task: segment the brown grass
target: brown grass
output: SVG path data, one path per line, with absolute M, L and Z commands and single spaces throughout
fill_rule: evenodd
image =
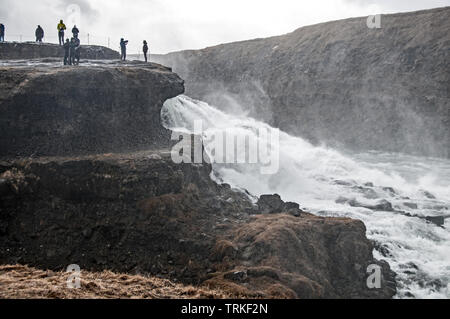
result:
M 205 287 L 184 286 L 167 280 L 157 278 L 123 274 L 117 274 L 109 271 L 97 272 L 81 271 L 81 289 L 69 289 L 66 282 L 69 274 L 65 272 L 44 271 L 20 265 L 0 266 L 0 298 L 5 299 L 213 299 L 221 299 L 234 297 L 222 291 Z

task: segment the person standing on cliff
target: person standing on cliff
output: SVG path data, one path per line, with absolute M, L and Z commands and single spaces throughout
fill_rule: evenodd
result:
M 128 43 L 128 40 L 124 40 L 124 38 L 121 38 L 120 42 L 121 52 L 121 60 L 125 61 L 126 59 L 126 47 Z
M 44 31 L 40 25 L 39 24 L 35 32 L 36 40 L 36 42 L 42 42 L 43 36 L 44 38 Z
M 75 36 L 74 41 L 75 50 L 74 53 L 74 60 L 76 60 L 76 65 L 79 65 L 81 52 L 81 46 L 80 41 L 77 36 L 76 38 Z M 75 61 L 74 62 L 75 64 Z
M 4 42 L 5 30 L 5 26 L 2 24 L 0 24 L 0 42 Z
M 79 30 L 76 26 L 75 24 L 72 30 L 73 36 L 74 38 L 78 38 L 78 36 L 80 31 Z
M 146 62 L 148 62 L 147 56 L 148 50 L 148 45 L 146 40 L 144 40 L 143 43 L 143 50 L 145 61 Z
M 71 44 L 69 39 L 67 37 L 66 41 L 63 46 L 65 54 L 64 57 L 64 65 L 69 65 L 70 55 L 70 46 Z
M 76 46 L 75 38 L 71 38 L 71 40 L 69 44 L 69 65 L 74 65 L 75 63 Z
M 64 45 L 64 35 L 66 28 L 65 23 L 64 25 L 63 20 L 60 20 L 59 24 L 57 26 L 58 33 L 59 45 Z

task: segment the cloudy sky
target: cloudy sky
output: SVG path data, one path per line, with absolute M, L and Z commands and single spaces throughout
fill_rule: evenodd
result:
M 283 34 L 294 30 L 302 26 L 344 18 L 380 13 L 391 13 L 450 6 L 450 0 L 317 0 L 311 1 L 289 0 L 39 0 L 0 0 L 0 22 L 6 25 L 6 40 L 31 40 L 38 23 L 46 30 L 46 42 L 57 42 L 56 25 L 60 18 L 69 23 L 76 23 L 81 30 L 81 41 L 87 44 L 87 32 L 91 43 L 107 45 L 109 39 L 111 48 L 118 49 L 119 38 L 124 37 L 129 40 L 129 53 L 137 53 L 144 38 L 149 42 L 151 53 L 163 53 L 185 49 L 195 49 L 227 42 Z

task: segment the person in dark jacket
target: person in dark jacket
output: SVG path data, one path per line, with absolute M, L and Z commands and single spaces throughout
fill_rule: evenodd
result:
M 69 39 L 67 37 L 66 41 L 63 46 L 65 54 L 64 57 L 64 65 L 69 65 L 70 63 L 70 46 L 71 44 Z
M 76 45 L 75 38 L 71 38 L 71 40 L 69 46 L 69 65 L 74 65 L 75 63 L 75 55 Z
M 36 42 L 42 42 L 43 36 L 44 38 L 44 31 L 40 25 L 39 24 L 35 32 L 36 40 Z
M 74 38 L 78 38 L 78 36 L 80 31 L 79 30 L 76 26 L 75 24 L 72 30 L 73 36 Z
M 120 41 L 121 53 L 121 60 L 125 61 L 126 59 L 126 47 L 128 43 L 128 40 L 124 40 L 122 37 Z
M 59 24 L 57 26 L 58 34 L 59 44 L 62 45 L 64 44 L 64 35 L 66 28 L 65 23 L 64 25 L 63 20 L 60 20 Z
M 148 52 L 148 45 L 146 40 L 144 40 L 143 43 L 143 50 L 145 61 L 146 62 L 148 62 L 147 54 Z
M 0 24 L 0 42 L 4 42 L 5 30 L 5 26 L 2 24 Z
M 76 65 L 79 65 L 80 60 L 81 50 L 80 40 L 78 38 L 74 38 L 75 51 L 75 55 L 74 57 L 76 61 Z

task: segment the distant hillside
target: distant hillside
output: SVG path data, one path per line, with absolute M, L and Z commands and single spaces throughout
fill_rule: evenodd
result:
M 382 16 L 381 29 L 369 29 L 366 24 L 367 17 L 330 22 L 301 28 L 287 35 L 221 45 L 196 51 L 183 51 L 161 56 L 152 55 L 152 60 L 171 66 L 186 82 L 187 95 L 204 100 L 222 108 L 237 109 L 238 104 L 252 116 L 264 120 L 288 132 L 305 137 L 314 142 L 325 142 L 329 145 L 357 150 L 370 150 L 398 151 L 416 154 L 449 157 L 450 151 L 450 7 L 431 10 Z

